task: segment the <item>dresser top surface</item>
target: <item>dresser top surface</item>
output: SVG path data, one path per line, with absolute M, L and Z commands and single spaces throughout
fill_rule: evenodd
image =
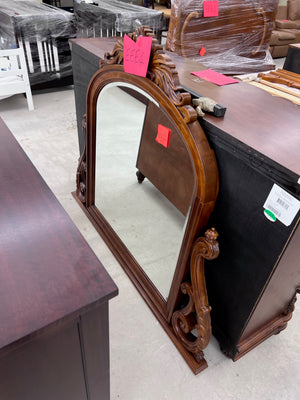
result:
M 63 319 L 72 318 L 117 295 L 118 289 L 83 237 L 6 126 L 0 117 L 0 179 L 1 187 L 0 220 L 1 227 L 0 236 L 0 319 L 0 350 L 19 340 Z
M 179 74 L 181 84 L 188 90 L 199 95 L 208 97 L 227 108 L 225 115 L 222 119 L 209 114 L 204 116 L 205 121 L 211 124 L 221 132 L 242 143 L 243 143 L 289 170 L 300 176 L 300 106 L 296 105 L 290 101 L 279 97 L 273 96 L 269 93 L 248 83 L 240 82 L 234 84 L 219 86 L 200 79 L 189 72 L 206 68 L 200 64 L 171 53 L 171 55 Z
M 300 149 L 300 107 L 285 99 L 273 96 L 265 91 L 244 82 L 229 85 L 221 86 L 202 80 L 191 74 L 192 71 L 207 69 L 203 65 L 170 52 L 167 52 L 175 64 L 179 75 L 180 82 L 186 90 L 212 99 L 227 108 L 225 116 L 220 119 L 206 113 L 204 120 L 213 126 L 219 133 L 224 134 L 224 139 L 239 141 L 299 176 L 300 176 L 300 163 L 299 159 Z M 76 50 L 81 49 L 100 58 L 104 57 L 105 52 L 112 51 L 117 38 L 92 38 L 88 39 L 74 39 L 70 41 Z

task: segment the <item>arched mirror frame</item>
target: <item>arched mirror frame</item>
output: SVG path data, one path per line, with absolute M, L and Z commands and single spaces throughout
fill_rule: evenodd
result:
M 83 122 L 83 129 L 85 133 L 85 145 L 79 163 L 77 174 L 77 187 L 75 196 L 86 213 L 140 293 L 195 374 L 207 367 L 202 351 L 207 345 L 211 336 L 210 311 L 207 296 L 204 273 L 204 259 L 214 259 L 218 254 L 217 234 L 213 228 L 206 231 L 204 237 L 199 237 L 205 230 L 211 213 L 214 207 L 218 191 L 218 171 L 214 154 L 197 119 L 197 114 L 191 104 L 191 96 L 181 88 L 175 66 L 170 58 L 165 54 L 149 28 L 141 27 L 129 36 L 136 41 L 139 35 L 152 36 L 152 49 L 146 78 L 126 73 L 123 67 L 123 40 L 118 40 L 112 53 L 107 53 L 98 70 L 91 80 L 87 95 L 87 115 Z M 124 244 L 95 205 L 95 164 L 96 142 L 96 111 L 98 97 L 102 89 L 108 84 L 117 82 L 131 84 L 150 95 L 169 116 L 181 133 L 191 158 L 195 173 L 195 188 L 187 220 L 181 248 L 168 299 L 166 301 L 141 267 L 132 256 Z

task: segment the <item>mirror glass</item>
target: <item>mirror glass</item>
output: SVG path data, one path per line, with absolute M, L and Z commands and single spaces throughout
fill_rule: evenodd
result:
M 195 184 L 194 172 L 190 156 L 177 127 L 159 104 L 144 91 L 130 84 L 119 82 L 114 82 L 105 86 L 101 91 L 97 100 L 96 115 L 95 189 L 95 205 L 128 249 L 134 258 L 165 299 L 168 297 L 180 250 Z M 170 142 L 162 144 L 157 141 L 158 125 L 162 126 L 162 133 L 166 134 L 165 127 L 170 135 Z M 139 169 L 147 177 L 139 184 L 136 173 Z

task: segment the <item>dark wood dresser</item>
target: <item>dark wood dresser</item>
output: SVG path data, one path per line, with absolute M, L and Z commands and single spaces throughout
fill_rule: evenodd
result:
M 108 300 L 117 295 L 118 289 L 69 217 L 30 161 L 0 117 L 0 174 L 1 187 L 0 220 L 1 224 L 0 245 L 0 398 L 4 400 L 60 400 L 109 399 L 109 347 Z
M 193 95 L 203 95 L 228 108 L 224 118 L 218 118 L 207 114 L 200 122 L 216 155 L 220 177 L 220 189 L 215 209 L 207 226 L 214 226 L 219 233 L 220 257 L 206 264 L 206 275 L 209 301 L 212 307 L 212 329 L 224 352 L 233 359 L 236 360 L 267 338 L 283 329 L 292 315 L 296 293 L 300 286 L 300 250 L 299 211 L 290 225 L 286 227 L 281 221 L 272 222 L 266 218 L 263 206 L 274 184 L 278 185 L 297 200 L 300 200 L 300 164 L 299 160 L 300 148 L 300 137 L 299 133 L 300 119 L 299 107 L 286 100 L 274 97 L 260 89 L 243 82 L 220 87 L 191 75 L 190 71 L 207 69 L 202 65 L 172 53 L 168 53 L 175 63 L 182 86 Z M 103 39 L 72 39 L 72 56 L 73 60 L 77 118 L 79 125 L 85 110 L 85 97 L 89 80 L 99 67 L 99 62 L 105 52 L 113 50 L 115 38 Z M 84 138 L 79 130 L 80 149 Z

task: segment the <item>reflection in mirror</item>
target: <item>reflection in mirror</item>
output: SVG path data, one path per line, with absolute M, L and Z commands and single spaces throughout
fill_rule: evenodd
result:
M 194 188 L 193 168 L 189 165 L 190 177 L 186 181 L 187 188 L 180 189 L 184 193 L 184 199 L 169 201 L 155 180 L 150 181 L 147 177 L 139 184 L 136 174 L 138 161 L 141 157 L 143 149 L 140 141 L 144 134 L 144 122 L 152 109 L 152 120 L 156 128 L 159 122 L 159 118 L 154 118 L 162 113 L 157 103 L 145 92 L 129 84 L 121 83 L 110 83 L 103 88 L 97 100 L 96 115 L 95 196 L 95 204 L 149 278 L 157 288 L 163 297 L 167 300 L 183 238 L 185 224 Z M 176 180 L 176 171 L 161 185 L 167 188 L 169 181 Z M 172 132 L 178 129 L 169 118 L 167 123 Z M 190 158 L 181 137 L 181 143 L 176 145 L 183 148 L 189 159 Z M 156 142 L 155 145 L 159 151 L 166 151 L 164 146 Z M 143 152 L 143 159 L 147 159 L 148 149 Z M 159 168 L 159 164 L 152 167 Z M 177 141 L 180 135 L 176 135 Z

